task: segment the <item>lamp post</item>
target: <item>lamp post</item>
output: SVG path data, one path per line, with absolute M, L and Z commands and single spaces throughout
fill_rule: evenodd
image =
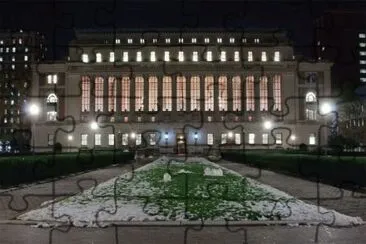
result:
M 164 139 L 165 137 L 165 141 L 166 153 L 168 152 L 168 141 L 169 135 L 168 137 L 168 132 L 165 132 Z
M 32 148 L 33 148 L 32 151 L 33 155 L 35 155 L 35 122 L 40 112 L 40 107 L 36 104 L 33 103 L 32 105 L 31 103 L 28 109 L 28 113 L 34 118 L 30 121 L 32 121 L 32 145 L 33 143 Z
M 197 149 L 197 146 L 198 134 L 196 131 L 194 135 L 195 145 L 195 154 L 197 154 L 196 147 Z
M 324 117 L 324 124 L 328 129 L 328 120 L 325 116 L 329 115 L 331 112 L 335 111 L 335 107 L 333 103 L 325 101 L 325 102 L 322 103 L 320 107 L 320 112 Z M 337 112 L 334 117 L 333 115 L 331 122 L 330 120 L 331 126 L 330 131 L 332 136 L 335 136 L 336 134 L 336 129 L 338 117 L 337 119 Z M 326 143 L 327 137 L 327 135 L 324 136 L 324 140 Z

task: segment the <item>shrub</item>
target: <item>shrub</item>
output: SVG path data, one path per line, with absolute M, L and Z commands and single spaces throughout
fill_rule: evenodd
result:
M 307 152 L 308 150 L 308 146 L 306 144 L 302 143 L 299 145 L 299 150 L 303 152 Z

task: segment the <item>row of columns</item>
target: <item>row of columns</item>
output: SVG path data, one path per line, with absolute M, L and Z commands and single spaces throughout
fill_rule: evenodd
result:
M 89 77 L 91 82 L 90 88 L 90 111 L 95 112 L 95 101 L 94 82 L 97 77 L 103 77 L 103 111 L 108 112 L 108 77 L 116 77 L 109 75 L 94 75 Z M 227 80 L 227 111 L 233 111 L 233 90 L 232 81 L 235 76 L 226 76 Z M 144 107 L 143 112 L 149 112 L 149 77 L 153 76 L 141 75 L 144 80 Z M 254 81 L 255 111 L 260 111 L 260 76 L 254 76 Z M 200 81 L 200 110 L 205 112 L 205 78 L 210 76 L 197 75 Z M 191 78 L 197 76 L 193 75 L 185 76 L 186 81 L 186 111 L 191 111 L 191 105 L 190 101 L 191 97 Z M 246 78 L 249 76 L 239 76 L 241 83 L 241 111 L 246 111 Z M 212 76 L 214 79 L 214 111 L 219 111 L 219 105 L 218 101 L 219 93 L 219 77 L 226 77 L 224 76 Z M 177 85 L 176 81 L 178 76 L 170 76 L 172 79 L 172 111 L 177 111 Z M 116 90 L 117 88 L 116 107 L 117 113 L 121 111 L 121 102 L 122 88 L 121 83 L 122 77 L 116 78 Z M 135 112 L 135 84 L 133 79 L 130 79 L 130 87 L 129 112 Z M 268 110 L 269 110 L 273 101 L 273 88 L 272 84 L 274 75 L 267 76 L 268 106 Z M 163 100 L 163 76 L 156 76 L 158 80 L 158 109 L 162 110 Z M 283 96 L 283 92 L 281 88 L 281 99 Z

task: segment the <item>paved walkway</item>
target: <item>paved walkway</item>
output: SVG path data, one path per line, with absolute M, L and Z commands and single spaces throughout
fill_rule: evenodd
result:
M 35 228 L 24 225 L 18 225 L 0 224 L 0 243 L 67 243 L 71 244 L 82 243 L 114 243 L 118 244 L 125 243 L 248 243 L 313 243 L 317 241 L 321 243 L 366 243 L 366 225 L 350 228 L 340 228 L 320 227 L 317 233 L 316 226 L 308 227 L 268 226 L 258 226 L 246 227 L 241 230 L 237 227 L 212 227 L 204 226 L 201 230 L 198 226 L 193 228 L 177 227 L 113 227 L 101 229 L 91 228 L 77 228 L 54 230 L 47 228 Z M 0 192 L 0 220 L 11 219 L 22 213 L 39 207 L 42 202 L 52 199 L 52 188 L 61 197 L 77 193 L 83 188 L 88 188 L 132 169 L 130 164 L 102 169 L 62 179 L 54 183 L 45 183 L 7 192 Z M 353 197 L 350 191 L 343 191 L 327 185 L 320 184 L 320 204 L 324 206 L 352 216 L 359 216 L 366 220 L 366 199 Z M 263 183 L 267 184 L 300 198 L 305 198 L 313 204 L 317 203 L 317 190 L 316 183 L 267 171 L 261 171 L 261 175 L 257 180 Z M 218 164 L 248 176 L 258 176 L 258 170 L 244 165 L 225 161 L 222 161 Z M 148 163 L 140 161 L 134 164 L 135 168 Z M 10 197 L 5 194 L 10 194 L 15 197 L 10 206 L 8 205 Z M 326 198 L 338 198 L 332 200 Z

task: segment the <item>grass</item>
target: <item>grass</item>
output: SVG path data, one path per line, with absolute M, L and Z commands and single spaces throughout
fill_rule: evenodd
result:
M 166 165 L 157 165 L 148 170 L 135 171 L 132 179 L 117 178 L 114 184 L 115 188 L 110 185 L 103 186 L 97 189 L 91 194 L 82 194 L 72 200 L 80 204 L 86 204 L 97 201 L 101 204 L 112 199 L 115 195 L 119 204 L 134 202 L 143 205 L 143 211 L 151 216 L 163 216 L 167 219 L 174 220 L 179 216 L 184 216 L 184 219 L 193 220 L 223 218 L 230 220 L 259 220 L 264 217 L 271 220 L 280 219 L 280 216 L 271 213 L 266 215 L 252 210 L 252 205 L 256 202 L 262 201 L 266 202 L 281 201 L 286 201 L 287 199 L 277 197 L 263 190 L 252 185 L 243 177 L 224 171 L 223 176 L 204 176 L 204 169 L 209 166 L 197 163 L 188 163 L 184 164 L 171 164 L 168 170 Z M 164 173 L 171 172 L 171 182 L 163 182 Z M 181 170 L 190 171 L 190 173 L 180 173 Z M 116 189 L 116 195 L 113 194 Z

